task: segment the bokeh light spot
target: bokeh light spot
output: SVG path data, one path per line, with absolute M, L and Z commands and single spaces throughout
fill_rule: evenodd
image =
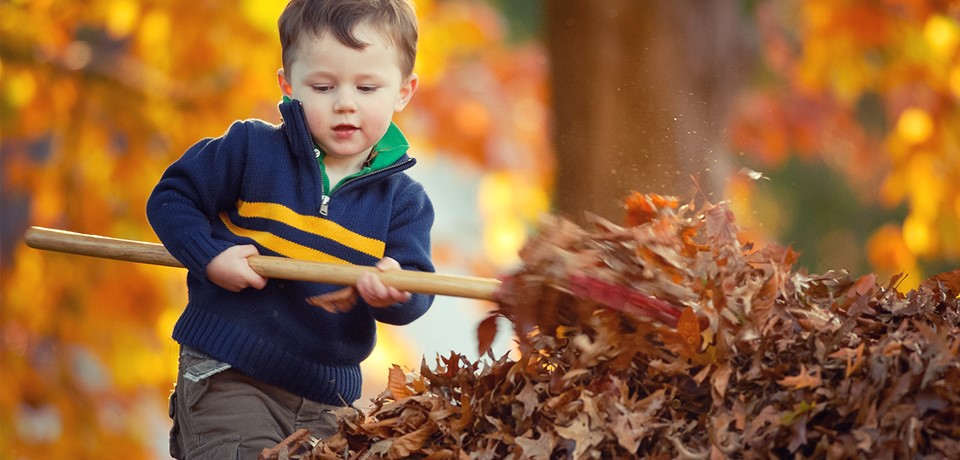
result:
M 908 216 L 903 223 L 903 236 L 904 242 L 909 250 L 914 254 L 919 255 L 925 255 L 929 253 L 933 245 L 933 237 L 931 233 L 929 223 L 919 217 L 913 216 Z
M 932 15 L 926 22 L 923 29 L 923 35 L 928 44 L 935 53 L 941 56 L 950 56 L 955 50 L 960 39 L 960 35 L 956 21 L 950 19 L 940 15 Z
M 496 266 L 505 266 L 515 263 L 518 259 L 518 252 L 525 240 L 525 227 L 521 221 L 512 215 L 502 214 L 488 220 L 487 227 L 484 233 L 484 244 L 486 253 Z
M 107 11 L 106 26 L 107 31 L 114 37 L 127 37 L 134 29 L 140 14 L 140 10 L 139 3 L 133 0 L 115 0 Z
M 948 82 L 950 90 L 956 98 L 960 98 L 960 64 L 956 64 L 958 65 L 953 66 L 948 78 L 949 78 Z
M 908 108 L 900 116 L 897 123 L 896 128 L 898 135 L 908 142 L 916 144 L 926 141 L 931 135 L 933 131 L 933 122 L 929 113 L 919 108 Z
M 31 73 L 25 71 L 13 73 L 4 79 L 4 98 L 9 104 L 15 108 L 23 107 L 31 102 L 35 96 L 36 90 L 36 81 Z
M 488 110 L 481 102 L 473 100 L 467 100 L 462 102 L 456 107 L 455 114 L 455 123 L 457 130 L 469 137 L 481 137 L 488 133 L 490 126 L 490 118 Z

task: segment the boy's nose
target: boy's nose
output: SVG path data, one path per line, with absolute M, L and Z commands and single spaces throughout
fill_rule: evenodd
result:
M 334 108 L 335 112 L 351 112 L 356 110 L 356 104 L 354 98 L 348 95 L 341 92 L 336 99 L 334 104 Z

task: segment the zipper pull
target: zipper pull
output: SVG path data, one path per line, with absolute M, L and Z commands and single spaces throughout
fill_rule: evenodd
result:
M 321 206 L 319 210 L 319 213 L 323 216 L 327 216 L 328 212 L 328 204 L 330 200 L 330 196 L 324 195 L 322 197 L 322 201 Z
M 326 216 L 328 213 L 328 205 L 330 198 L 326 195 L 322 195 L 322 202 L 320 207 L 319 212 L 322 216 Z M 319 160 L 322 153 L 318 147 L 314 147 L 314 151 L 315 157 Z

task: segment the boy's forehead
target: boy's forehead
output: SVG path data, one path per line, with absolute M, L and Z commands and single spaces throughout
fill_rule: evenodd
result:
M 361 49 L 352 48 L 342 43 L 331 33 L 324 33 L 320 35 L 312 34 L 303 36 L 299 42 L 290 62 L 287 70 L 296 74 L 333 73 L 346 72 L 352 74 L 379 75 L 387 76 L 396 72 L 402 77 L 403 72 L 400 53 L 390 40 L 369 38 L 361 35 L 356 36 L 363 42 L 371 44 Z

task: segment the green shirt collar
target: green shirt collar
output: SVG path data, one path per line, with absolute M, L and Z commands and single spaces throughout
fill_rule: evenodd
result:
M 373 147 L 373 157 L 369 165 L 370 170 L 379 170 L 387 167 L 391 165 L 401 158 L 409 150 L 409 144 L 406 138 L 399 128 L 395 123 L 391 123 L 386 132 L 379 142 Z

